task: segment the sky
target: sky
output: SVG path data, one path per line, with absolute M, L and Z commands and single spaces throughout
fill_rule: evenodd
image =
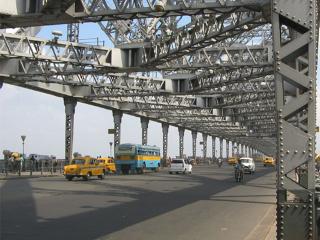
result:
M 65 116 L 63 99 L 53 96 L 10 85 L 4 84 L 0 91 L 0 158 L 2 158 L 2 150 L 6 149 L 14 151 L 22 152 L 22 144 L 21 135 L 26 135 L 25 148 L 25 153 L 29 154 L 33 153 L 49 155 L 54 155 L 60 158 L 64 158 L 65 130 Z M 76 106 L 75 120 L 74 143 L 73 151 L 86 155 L 96 156 L 100 155 L 105 156 L 110 154 L 109 146 L 109 142 L 113 142 L 113 135 L 109 135 L 107 130 L 113 127 L 113 120 L 112 111 L 80 103 Z M 139 118 L 124 114 L 123 119 L 122 118 L 121 143 L 141 143 L 141 126 Z M 93 23 L 81 25 L 80 32 L 80 39 L 90 38 L 95 35 L 101 40 L 105 40 L 106 44 L 111 47 L 111 43 L 106 38 L 97 25 Z M 148 132 L 148 144 L 159 146 L 162 150 L 162 131 L 161 124 L 150 120 Z M 178 132 L 177 128 L 170 126 L 168 140 L 168 153 L 171 157 L 178 155 L 179 151 L 178 146 Z M 47 38 L 51 38 L 51 30 L 57 30 L 61 31 L 65 34 L 60 38 L 66 39 L 65 31 L 67 25 L 57 25 L 43 28 L 38 36 Z M 190 131 L 186 131 L 184 141 L 185 155 L 192 156 L 192 140 Z M 198 143 L 203 140 L 201 134 L 198 133 L 197 144 L 197 155 L 201 155 L 202 146 Z M 212 157 L 212 142 L 211 137 L 208 137 L 208 142 L 207 155 Z M 316 151 L 320 153 L 320 134 L 317 133 Z M 317 112 L 317 126 L 320 126 L 319 105 L 318 103 Z M 317 90 L 320 92 L 320 75 L 318 70 Z M 320 103 L 320 93 L 317 97 L 317 102 Z M 91 42 L 95 40 L 82 40 Z M 219 147 L 217 143 L 217 150 L 219 153 Z

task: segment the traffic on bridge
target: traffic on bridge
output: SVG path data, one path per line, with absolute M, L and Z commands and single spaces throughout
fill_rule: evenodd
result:
M 316 103 L 319 33 L 319 1 L 285 0 L 152 0 L 24 0 L 8 1 L 0 0 L 0 106 L 2 113 L 0 120 L 0 190 L 0 239 L 112 239 L 251 240 L 320 240 L 320 170 L 320 147 L 316 140 L 319 129 L 319 108 Z M 98 145 L 99 137 L 107 128 L 99 125 L 100 117 L 86 112 L 87 127 L 78 126 L 77 112 L 84 106 L 91 106 L 111 115 L 105 120 L 113 124 L 108 129 L 109 140 L 104 142 L 103 149 L 89 149 L 92 143 Z M 60 109 L 40 101 L 32 101 L 30 97 L 44 95 L 61 100 Z M 53 120 L 57 124 L 46 129 L 37 144 L 29 148 L 30 137 L 40 136 L 41 127 Z M 33 119 L 25 109 L 31 106 L 35 112 L 40 104 L 42 117 Z M 62 132 L 57 122 L 64 125 L 64 137 L 52 137 L 57 132 Z M 86 131 L 85 137 L 74 138 L 78 131 Z M 62 113 L 65 119 L 59 118 L 57 112 Z

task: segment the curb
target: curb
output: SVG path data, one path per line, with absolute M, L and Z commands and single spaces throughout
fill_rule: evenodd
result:
M 61 176 L 59 175 L 35 175 L 29 176 L 31 175 L 27 175 L 23 176 L 0 176 L 0 181 L 3 180 L 8 180 L 23 179 L 41 178 L 44 177 L 52 177 Z

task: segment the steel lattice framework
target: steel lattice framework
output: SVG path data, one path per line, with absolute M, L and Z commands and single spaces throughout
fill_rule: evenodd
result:
M 214 0 L 210 1 L 190 0 L 47 0 L 21 7 L 17 0 L 10 9 L 0 10 L 0 28 L 19 27 L 16 34 L 0 33 L 0 81 L 42 92 L 63 97 L 66 111 L 66 160 L 71 158 L 73 141 L 74 115 L 77 101 L 113 110 L 115 129 L 115 148 L 120 142 L 121 119 L 124 112 L 141 118 L 142 130 L 142 143 L 147 145 L 148 121 L 152 120 L 162 123 L 163 137 L 163 157 L 167 158 L 168 131 L 170 125 L 179 128 L 179 153 L 183 154 L 184 130 L 192 130 L 193 156 L 196 156 L 196 144 L 197 132 L 202 133 L 203 145 L 206 149 L 208 135 L 213 137 L 213 157 L 216 149 L 215 139 L 219 137 L 221 150 L 224 138 L 228 149 L 231 141 L 232 150 L 251 152 L 255 149 L 266 154 L 275 156 L 278 161 L 277 180 L 277 239 L 292 240 L 316 239 L 314 183 L 313 171 L 314 165 L 316 54 L 318 50 L 318 13 L 317 2 L 313 0 Z M 115 46 L 110 48 L 79 43 L 79 22 L 96 22 Z M 25 35 L 27 27 L 68 23 L 68 41 L 61 41 L 57 38 L 45 39 Z M 294 180 L 292 174 L 296 169 L 306 167 L 308 175 L 305 183 Z

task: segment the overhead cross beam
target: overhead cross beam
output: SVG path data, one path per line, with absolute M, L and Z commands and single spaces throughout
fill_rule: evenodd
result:
M 44 25 L 61 24 L 77 22 L 92 22 L 116 20 L 128 20 L 132 19 L 177 16 L 203 14 L 214 14 L 228 12 L 260 10 L 270 2 L 267 0 L 260 0 L 256 1 L 250 0 L 232 0 L 209 2 L 204 3 L 197 0 L 193 0 L 186 2 L 182 2 L 177 0 L 171 1 L 162 5 L 154 1 L 132 0 L 121 1 L 113 0 L 88 0 L 52 1 L 50 0 L 29 9 L 24 9 L 20 6 L 24 3 L 16 0 L 16 10 L 7 16 L 8 11 L 4 8 L 0 22 L 2 28 L 27 27 Z M 37 21 L 33 20 L 37 17 Z

